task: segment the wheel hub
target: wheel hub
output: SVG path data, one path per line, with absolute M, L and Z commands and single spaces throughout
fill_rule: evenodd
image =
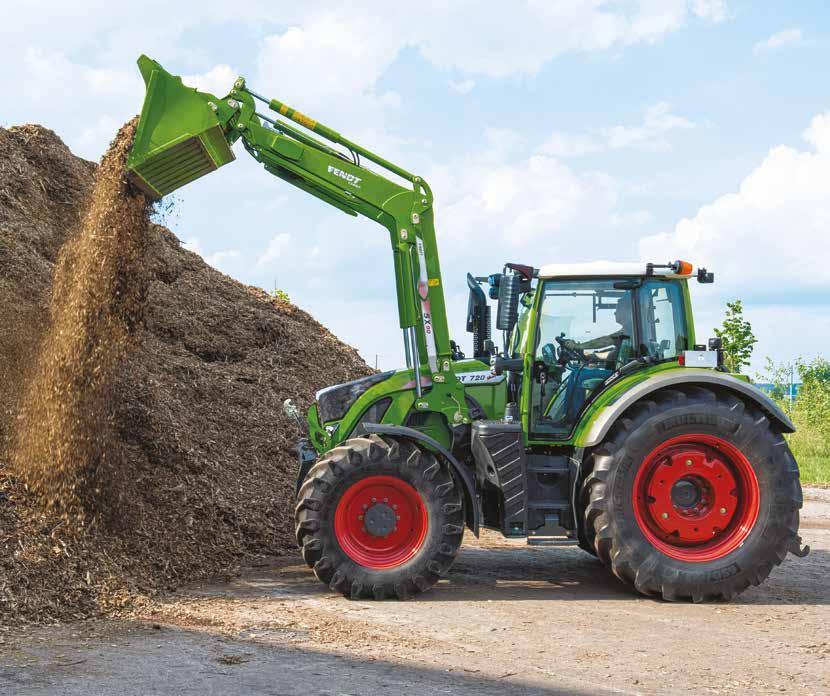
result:
M 702 495 L 701 487 L 691 477 L 678 480 L 672 487 L 671 492 L 671 498 L 673 503 L 676 508 L 685 509 L 693 508 L 700 502 Z
M 376 503 L 367 509 L 364 516 L 364 525 L 367 532 L 371 535 L 377 537 L 386 537 L 396 529 L 396 512 L 390 505 L 383 503 Z
M 734 446 L 722 439 L 711 435 L 696 434 L 673 438 L 654 450 L 644 461 L 637 473 L 634 485 L 634 507 L 638 525 L 652 544 L 669 556 L 688 561 L 704 561 L 722 557 L 739 546 L 751 530 L 758 513 L 760 494 L 754 471 L 745 456 Z
M 394 568 L 410 560 L 422 547 L 428 528 L 428 517 L 426 507 L 418 491 L 409 483 L 395 476 L 385 475 L 371 475 L 359 480 L 348 487 L 342 495 L 335 511 L 334 527 L 337 540 L 341 548 L 353 561 L 367 568 L 380 569 Z

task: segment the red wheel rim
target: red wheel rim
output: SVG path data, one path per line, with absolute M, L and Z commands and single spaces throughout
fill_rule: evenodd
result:
M 367 477 L 350 486 L 343 495 L 336 508 L 334 522 L 336 538 L 343 551 L 353 560 L 363 566 L 375 569 L 390 569 L 406 563 L 416 554 L 423 544 L 428 528 L 427 511 L 420 495 L 414 487 L 397 477 L 377 475 Z
M 639 528 L 653 546 L 670 557 L 687 562 L 706 562 L 723 558 L 736 549 L 746 540 L 758 517 L 760 505 L 760 488 L 754 471 L 748 460 L 738 448 L 721 438 L 706 434 L 689 434 L 670 439 L 656 448 L 645 458 L 636 475 L 633 488 L 634 510 Z

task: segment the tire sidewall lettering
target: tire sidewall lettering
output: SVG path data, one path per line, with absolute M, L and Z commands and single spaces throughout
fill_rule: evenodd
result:
M 618 465 L 611 475 L 613 522 L 624 539 L 636 538 L 640 543 L 629 545 L 637 562 L 646 562 L 654 556 L 662 568 L 680 570 L 685 574 L 696 576 L 702 582 L 717 583 L 739 574 L 742 568 L 734 557 L 735 552 L 717 560 L 701 563 L 687 562 L 667 556 L 650 544 L 637 523 L 634 513 L 634 479 L 649 453 L 662 442 L 677 436 L 698 433 L 715 435 L 733 444 L 744 452 L 757 476 L 762 489 L 761 506 L 757 520 L 741 547 L 763 543 L 767 525 L 768 509 L 763 491 L 768 489 L 768 472 L 757 464 L 760 445 L 740 437 L 740 422 L 721 413 L 707 412 L 696 405 L 695 410 L 678 413 L 669 412 L 653 416 L 623 443 L 624 454 L 620 457 Z

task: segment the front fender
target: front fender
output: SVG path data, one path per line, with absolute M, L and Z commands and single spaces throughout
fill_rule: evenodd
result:
M 469 470 L 446 448 L 433 438 L 415 429 L 403 426 L 368 423 L 364 426 L 367 432 L 394 438 L 407 438 L 422 443 L 445 459 L 453 470 L 462 484 L 465 502 L 467 524 L 476 537 L 479 537 L 480 521 L 480 514 L 476 492 L 475 482 Z
M 767 395 L 759 389 L 744 381 L 727 374 L 706 369 L 678 368 L 657 373 L 623 391 L 617 398 L 600 410 L 591 423 L 574 444 L 579 447 L 590 447 L 599 444 L 605 437 L 615 422 L 629 407 L 649 394 L 660 389 L 687 384 L 697 384 L 712 388 L 730 391 L 756 405 L 771 419 L 782 432 L 789 433 L 795 432 L 795 426 L 783 410 Z

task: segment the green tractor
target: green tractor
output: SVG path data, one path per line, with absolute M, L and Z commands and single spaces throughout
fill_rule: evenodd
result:
M 470 358 L 450 339 L 433 219 L 433 195 L 426 182 L 281 102 L 258 95 L 240 77 L 229 94 L 221 98 L 190 88 L 144 55 L 138 61 L 148 89 L 128 167 L 133 181 L 155 199 L 231 161 L 236 140 L 268 171 L 350 215 L 364 215 L 384 227 L 390 237 L 406 366 L 321 390 L 301 426 L 307 435 L 300 441 L 295 531 L 304 559 L 323 583 L 351 598 L 406 598 L 429 589 L 451 568 L 466 528 L 477 536 L 483 526 L 538 545 L 577 544 L 642 593 L 674 600 L 727 599 L 764 580 L 789 552 L 802 555 L 798 526 L 802 498 L 798 468 L 783 435 L 795 431 L 792 423 L 770 398 L 739 376 L 726 373 L 718 339 L 698 344 L 690 305 L 689 282 L 712 283 L 713 275 L 686 262 L 533 266 L 510 263 L 488 277 L 468 275 L 467 330 L 473 334 Z M 493 339 L 488 298 L 495 301 L 498 342 Z M 274 113 L 257 112 L 258 102 Z

